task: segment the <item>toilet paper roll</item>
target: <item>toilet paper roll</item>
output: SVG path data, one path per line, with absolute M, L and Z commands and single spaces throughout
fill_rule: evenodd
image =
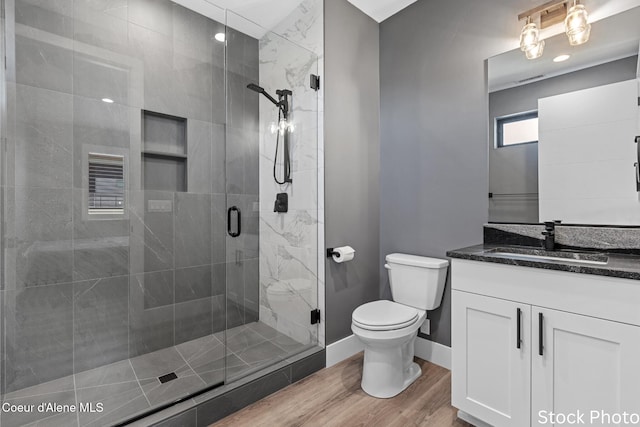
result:
M 352 247 L 348 246 L 344 246 L 342 247 L 334 248 L 332 258 L 337 263 L 341 263 L 353 260 L 355 256 L 355 251 Z

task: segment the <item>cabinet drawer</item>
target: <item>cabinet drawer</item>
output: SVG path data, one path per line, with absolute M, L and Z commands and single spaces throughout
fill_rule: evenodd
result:
M 533 268 L 455 259 L 452 262 L 452 289 L 473 293 L 595 317 L 640 326 L 640 281 Z

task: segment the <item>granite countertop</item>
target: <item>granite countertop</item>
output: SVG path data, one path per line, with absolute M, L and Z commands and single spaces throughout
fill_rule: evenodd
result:
M 640 280 L 640 256 L 615 253 L 597 252 L 587 252 L 565 251 L 547 252 L 540 248 L 491 244 L 481 244 L 469 247 L 448 251 L 447 256 L 454 258 L 511 265 L 586 274 L 623 278 L 627 279 Z M 499 248 L 504 248 L 516 253 L 523 253 L 528 252 L 540 256 L 546 256 L 551 255 L 565 257 L 551 260 L 541 259 L 528 259 L 508 257 L 494 252 Z M 606 264 L 582 264 L 572 261 L 571 257 L 578 254 L 584 259 L 597 261 L 606 260 Z

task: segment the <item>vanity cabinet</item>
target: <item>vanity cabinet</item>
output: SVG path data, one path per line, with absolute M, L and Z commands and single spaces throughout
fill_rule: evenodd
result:
M 529 426 L 531 365 L 530 338 L 530 324 L 531 307 L 525 304 L 458 291 L 452 291 L 452 402 L 455 407 L 495 426 Z
M 523 426 L 554 425 L 549 418 L 551 413 L 582 414 L 587 425 L 616 425 L 599 419 L 589 420 L 595 410 L 599 418 L 628 412 L 640 413 L 640 323 L 630 306 L 640 303 L 640 282 L 636 281 L 463 260 L 452 260 L 452 403 L 454 407 L 492 426 Z M 582 286 L 582 293 L 576 292 L 576 286 Z
M 631 325 L 538 307 L 532 307 L 533 321 L 532 327 L 535 331 L 531 370 L 531 407 L 532 425 L 538 425 L 540 411 L 548 411 L 569 413 L 579 410 L 589 417 L 592 410 L 611 414 L 620 413 L 624 410 L 631 412 L 640 412 L 640 381 L 638 361 L 640 361 L 640 327 Z M 586 424 L 599 425 L 614 425 L 619 423 L 595 422 Z M 542 331 L 542 348 L 538 348 L 540 342 L 539 331 Z

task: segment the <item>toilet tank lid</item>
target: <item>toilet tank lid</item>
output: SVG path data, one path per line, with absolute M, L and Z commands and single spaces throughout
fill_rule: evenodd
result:
M 386 262 L 391 263 L 420 267 L 429 268 L 443 268 L 449 266 L 449 261 L 447 260 L 400 253 L 395 253 L 386 255 Z

